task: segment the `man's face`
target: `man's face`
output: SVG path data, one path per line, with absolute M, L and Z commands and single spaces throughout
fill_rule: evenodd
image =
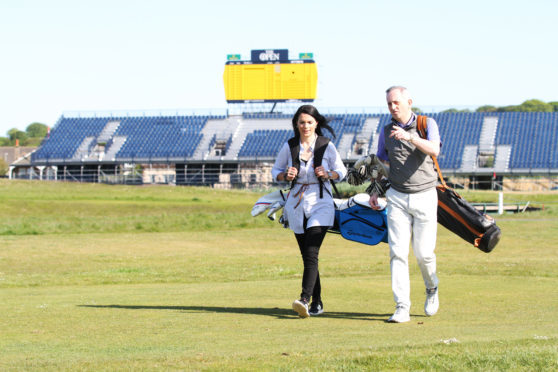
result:
M 390 112 L 394 119 L 403 124 L 407 123 L 410 118 L 411 114 L 411 109 L 412 101 L 409 97 L 407 92 L 399 89 L 392 89 L 386 96 L 387 104 Z

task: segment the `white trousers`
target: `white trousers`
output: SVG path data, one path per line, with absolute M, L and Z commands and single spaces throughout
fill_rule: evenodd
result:
M 397 306 L 401 306 L 409 310 L 411 305 L 410 296 L 410 286 L 408 260 L 409 252 L 409 246 L 411 242 L 416 259 L 421 271 L 426 288 L 433 288 L 438 286 L 438 279 L 436 273 L 436 257 L 434 251 L 436 243 L 437 225 L 437 190 L 433 189 L 418 193 L 411 194 L 401 193 L 390 187 L 386 194 L 387 202 L 388 240 L 390 248 L 390 263 L 393 295 Z

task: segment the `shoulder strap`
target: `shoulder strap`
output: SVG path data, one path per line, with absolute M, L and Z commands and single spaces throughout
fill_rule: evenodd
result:
M 300 169 L 300 161 L 299 157 L 300 147 L 300 143 L 299 138 L 295 137 L 293 137 L 288 140 L 288 142 L 290 149 L 291 154 L 292 166 L 296 168 L 298 172 Z M 293 188 L 296 182 L 296 178 L 291 181 L 291 189 Z
M 330 141 L 328 137 L 322 136 L 318 136 L 316 142 L 314 150 L 314 167 L 317 167 L 322 165 L 323 156 L 328 145 Z
M 288 142 L 290 149 L 292 162 L 292 166 L 296 168 L 298 171 L 300 168 L 300 161 L 299 157 L 300 147 L 300 142 L 298 138 L 297 137 L 293 137 L 288 140 Z
M 313 162 L 314 168 L 321 166 L 324 154 L 330 140 L 324 136 L 318 136 L 315 143 L 314 152 L 313 156 L 314 156 Z M 319 178 L 320 188 L 320 198 L 323 198 L 323 189 L 324 187 L 323 180 Z
M 318 136 L 315 143 L 314 152 L 314 167 L 320 166 L 322 164 L 323 156 L 328 145 L 330 141 L 328 137 L 322 136 Z M 291 152 L 292 166 L 300 170 L 300 161 L 299 157 L 300 147 L 300 141 L 298 137 L 293 137 L 288 140 L 288 142 Z
M 426 139 L 427 137 L 427 117 L 422 115 L 417 115 L 417 131 L 418 131 L 421 138 Z
M 427 116 L 421 115 L 417 115 L 417 131 L 422 139 L 427 139 Z M 436 157 L 432 156 L 433 161 L 435 165 L 439 178 L 441 183 L 444 188 L 449 188 L 446 184 L 440 169 L 439 164 Z
M 324 136 L 318 136 L 315 147 L 314 154 L 314 167 L 322 165 L 323 157 L 326 150 L 330 141 L 330 139 Z M 337 198 L 341 198 L 338 190 L 334 181 L 330 180 L 331 185 Z M 321 185 L 321 189 L 323 189 L 323 182 L 324 181 L 320 180 Z M 320 191 L 320 197 L 324 196 L 323 195 L 323 190 Z
M 322 136 L 318 136 L 314 148 L 314 158 L 313 163 L 315 168 L 322 164 L 323 157 L 328 145 L 330 141 L 328 137 Z M 300 168 L 300 160 L 299 156 L 300 150 L 300 140 L 296 137 L 291 137 L 288 141 L 291 153 L 292 166 L 295 167 L 299 172 Z M 320 178 L 320 198 L 324 197 L 323 196 L 323 182 Z M 334 183 L 332 181 L 331 183 L 336 193 L 339 198 L 339 193 Z M 291 184 L 291 188 L 293 188 L 296 180 L 293 180 Z

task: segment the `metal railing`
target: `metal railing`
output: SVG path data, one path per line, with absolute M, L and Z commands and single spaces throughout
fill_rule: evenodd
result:
M 18 179 L 56 181 L 138 185 L 159 184 L 203 186 L 226 189 L 237 188 L 249 188 L 265 189 L 279 185 L 271 177 L 271 163 L 257 163 L 251 162 L 244 164 L 180 164 L 138 165 L 131 164 L 106 166 L 96 165 L 53 166 L 18 168 L 10 175 L 10 179 Z M 489 176 L 484 177 L 460 175 L 447 177 L 446 182 L 455 189 L 474 190 L 515 191 L 541 191 L 558 190 L 558 175 L 531 177 L 522 176 L 514 177 L 499 177 L 495 179 Z

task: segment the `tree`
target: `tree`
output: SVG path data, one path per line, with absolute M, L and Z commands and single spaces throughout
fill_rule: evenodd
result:
M 455 108 L 451 108 L 440 112 L 445 113 L 461 113 L 459 112 L 467 113 L 472 112 L 468 109 L 466 109 L 460 110 Z
M 16 128 L 11 128 L 7 133 L 12 143 L 15 144 L 16 140 L 16 139 L 20 141 L 20 143 L 22 143 L 28 139 L 27 133 L 19 130 Z
M 521 106 L 515 105 L 509 105 L 507 106 L 500 107 L 496 110 L 499 112 L 516 112 L 523 111 L 521 108 Z
M 476 109 L 477 112 L 549 112 L 558 111 L 558 102 L 552 102 L 546 103 L 543 101 L 537 99 L 525 100 L 521 105 L 512 105 L 497 107 L 489 105 L 482 106 Z
M 483 105 L 485 106 L 481 106 L 476 109 L 476 112 L 495 112 L 499 109 L 497 107 L 490 105 Z
M 7 163 L 4 159 L 0 159 L 0 176 L 3 176 L 7 174 L 9 169 L 9 165 Z
M 26 132 L 29 138 L 44 138 L 47 134 L 48 130 L 48 126 L 44 124 L 36 122 L 35 122 L 26 127 Z
M 531 99 L 524 102 L 520 105 L 519 106 L 520 110 L 517 111 L 536 112 L 550 112 L 554 111 L 554 110 L 553 106 L 540 100 L 535 99 Z

